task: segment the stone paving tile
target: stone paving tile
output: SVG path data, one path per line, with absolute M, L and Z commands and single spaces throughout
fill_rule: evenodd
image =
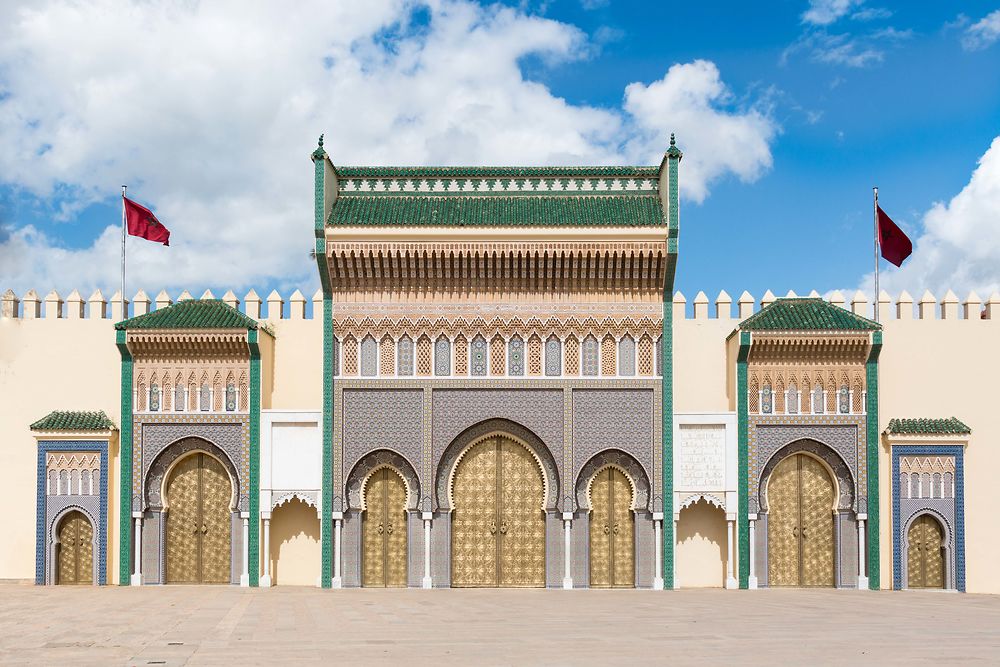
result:
M 997 664 L 1000 660 L 1000 596 L 815 590 L 703 591 L 379 590 L 324 591 L 310 588 L 251 590 L 228 587 L 79 588 L 0 586 L 0 665 L 317 665 L 348 661 L 358 665 L 568 665 L 669 664 L 673 665 L 878 664 Z

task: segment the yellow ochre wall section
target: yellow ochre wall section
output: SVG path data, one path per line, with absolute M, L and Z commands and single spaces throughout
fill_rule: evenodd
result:
M 958 417 L 973 429 L 965 465 L 967 580 L 968 592 L 1000 593 L 1000 571 L 994 565 L 1000 544 L 991 492 L 1000 462 L 1000 423 L 995 417 L 994 378 L 1000 376 L 1000 300 L 991 308 L 992 319 L 960 319 L 957 305 L 949 305 L 942 320 L 939 303 L 926 304 L 924 318 L 896 319 L 896 313 L 886 314 L 880 377 L 880 433 L 894 417 Z M 0 536 L 0 580 L 34 580 L 36 444 L 28 425 L 53 410 L 103 410 L 119 425 L 120 359 L 114 343 L 115 335 L 111 318 L 68 318 L 69 308 L 64 306 L 62 317 L 0 317 L 0 500 L 8 509 Z M 674 305 L 674 408 L 677 413 L 732 411 L 735 399 L 726 381 L 733 374 L 725 339 L 738 324 L 736 304 L 722 303 L 723 318 L 715 318 L 716 306 L 699 300 Z M 265 320 L 274 331 L 273 353 L 265 342 L 264 405 L 274 409 L 317 410 L 321 407 L 322 323 L 293 308 Z M 891 587 L 891 487 L 889 451 L 883 446 L 881 457 L 881 586 Z M 118 581 L 118 457 L 113 446 L 109 477 L 109 582 Z M 295 564 L 311 560 L 309 539 L 290 542 Z M 290 561 L 283 578 L 312 584 L 308 574 Z M 685 586 L 684 553 L 679 553 L 678 577 Z M 864 303 L 853 307 L 869 315 Z M 975 303 L 969 312 L 980 312 Z

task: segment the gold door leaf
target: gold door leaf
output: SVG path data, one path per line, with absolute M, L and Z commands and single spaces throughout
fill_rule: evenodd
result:
M 81 513 L 77 511 L 72 511 L 65 516 L 60 525 L 59 531 L 58 584 L 65 585 L 71 585 L 79 583 L 79 561 L 80 557 L 79 542 L 80 524 L 85 521 Z
M 767 487 L 768 509 L 767 541 L 768 545 L 768 585 L 774 587 L 799 585 L 799 535 L 798 531 L 799 517 L 799 490 L 798 455 L 793 455 L 780 462 L 775 468 L 770 476 Z
M 526 448 L 505 438 L 500 438 L 500 494 L 501 502 L 499 511 L 500 557 L 500 587 L 545 587 L 545 518 L 542 509 L 544 489 L 541 473 L 535 460 Z
M 612 552 L 611 529 L 613 521 L 611 515 L 611 469 L 606 469 L 599 472 L 592 481 L 591 494 L 592 509 L 590 525 L 590 586 L 596 588 L 606 588 L 612 586 Z
M 78 528 L 77 551 L 76 563 L 77 571 L 77 583 L 84 584 L 93 584 L 93 527 L 89 520 L 82 514 L 77 513 Z
M 363 523 L 363 562 L 362 585 L 368 587 L 382 587 L 386 585 L 385 576 L 385 546 L 384 542 L 386 517 L 386 468 L 378 471 L 368 480 L 365 497 L 366 508 Z
M 386 521 L 384 563 L 385 585 L 391 587 L 405 587 L 407 583 L 407 535 L 406 490 L 405 482 L 399 474 L 394 471 L 385 469 L 386 478 L 385 487 L 385 517 Z
M 232 524 L 230 506 L 232 488 L 228 475 L 220 462 L 210 456 L 202 454 L 201 496 L 201 583 L 229 583 L 231 576 L 231 552 Z
M 834 488 L 832 480 L 825 467 L 815 458 L 805 455 L 799 455 L 800 463 L 800 482 L 801 486 L 800 517 L 802 572 L 801 586 L 834 586 L 834 559 L 833 518 Z
M 454 504 L 452 530 L 452 584 L 456 587 L 490 587 L 498 585 L 497 557 L 497 504 L 497 454 L 498 444 L 495 438 L 478 444 L 469 449 L 458 464 L 453 483 Z
M 908 531 L 907 567 L 908 571 L 907 584 L 909 588 L 945 588 L 944 562 L 942 553 L 943 535 L 940 524 L 932 517 L 925 514 L 914 520 Z
M 634 588 L 634 531 L 633 514 L 631 509 L 633 501 L 631 486 L 623 473 L 615 468 L 608 468 L 611 485 L 611 510 L 612 568 L 613 586 L 619 588 Z
M 199 500 L 200 454 L 194 454 L 186 457 L 176 464 L 168 481 L 166 493 L 167 502 L 166 533 L 166 583 L 197 583 L 199 579 L 198 557 L 201 525 L 199 521 Z

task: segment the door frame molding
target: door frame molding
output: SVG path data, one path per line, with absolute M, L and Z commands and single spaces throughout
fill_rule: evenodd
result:
M 944 590 L 954 590 L 953 584 L 954 576 L 952 561 L 954 545 L 953 528 L 942 513 L 933 508 L 921 508 L 911 515 L 906 521 L 902 528 L 902 540 L 900 556 L 903 570 L 903 589 L 909 589 L 909 532 L 914 522 L 919 518 L 926 515 L 932 517 L 941 527 L 943 534 Z

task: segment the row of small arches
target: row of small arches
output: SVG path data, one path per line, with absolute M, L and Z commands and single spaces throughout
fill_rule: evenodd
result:
M 248 409 L 248 392 L 245 372 L 241 374 L 238 383 L 234 373 L 230 372 L 223 386 L 221 373 L 217 372 L 211 384 L 207 373 L 203 373 L 200 383 L 196 382 L 193 372 L 185 383 L 179 372 L 171 384 L 169 375 L 165 374 L 163 386 L 157 380 L 157 374 L 153 373 L 147 386 L 143 373 L 136 382 L 136 410 L 153 412 L 164 411 L 185 412 L 183 411 L 224 412 L 244 411 Z
M 943 473 L 900 473 L 900 497 L 906 499 L 947 499 L 954 498 L 954 475 L 950 472 Z
M 526 376 L 658 376 L 662 374 L 661 337 L 655 340 L 646 333 L 637 340 L 627 333 L 619 338 L 607 333 L 601 340 L 591 334 L 580 340 L 574 334 L 561 338 L 553 334 L 544 341 L 535 333 L 526 339 L 517 334 L 506 338 L 498 334 L 489 339 L 480 334 L 468 339 L 462 334 L 450 338 L 442 334 L 432 342 L 429 336 L 423 335 L 414 340 L 405 334 L 396 339 L 387 334 L 377 341 L 371 333 L 358 340 L 352 334 L 334 341 L 334 375 L 370 377 L 445 376 L 500 376 L 515 377 Z
M 777 388 L 767 381 L 759 388 L 755 379 L 749 387 L 749 413 L 757 414 L 863 414 L 865 394 L 860 380 L 855 380 L 853 388 L 845 381 L 838 386 L 830 384 L 826 387 L 818 381 L 810 388 L 807 384 L 801 391 L 795 381 L 790 381 L 786 389 L 779 381 Z
M 91 496 L 99 494 L 100 482 L 100 469 L 67 470 L 48 470 L 46 495 L 76 495 Z

